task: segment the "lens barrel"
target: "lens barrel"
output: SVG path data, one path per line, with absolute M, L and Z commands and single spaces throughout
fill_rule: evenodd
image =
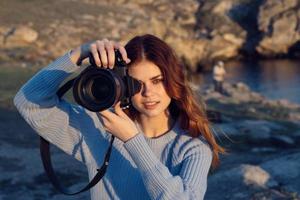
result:
M 85 70 L 75 81 L 73 87 L 73 95 L 76 102 L 91 111 L 98 112 L 109 108 L 117 103 L 125 94 L 126 89 L 124 84 L 120 77 L 113 73 L 109 70 L 92 67 L 91 66 Z
M 115 65 L 113 70 L 106 69 L 97 67 L 91 54 L 89 57 L 91 65 L 81 72 L 81 73 L 75 80 L 73 86 L 73 96 L 76 102 L 80 105 L 84 107 L 93 112 L 98 112 L 109 108 L 113 106 L 120 101 L 122 108 L 128 107 L 131 103 L 131 97 L 137 93 L 141 90 L 141 84 L 139 81 L 128 75 L 128 70 L 126 62 L 122 58 L 121 53 L 117 50 L 115 50 Z

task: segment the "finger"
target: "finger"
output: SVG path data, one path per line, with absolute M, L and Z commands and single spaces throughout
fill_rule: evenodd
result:
M 115 59 L 114 46 L 112 41 L 110 41 L 106 40 L 105 43 L 105 48 L 107 52 L 108 60 L 108 67 L 111 69 L 113 69 L 115 63 Z
M 92 55 L 94 61 L 96 65 L 100 67 L 101 66 L 101 62 L 99 58 L 99 53 L 98 55 L 97 47 L 95 43 L 94 43 L 90 45 L 90 51 Z
M 111 122 L 114 121 L 115 117 L 116 119 L 116 114 L 112 112 L 107 109 L 105 110 L 104 110 L 100 112 L 99 111 L 100 116 Z
M 127 53 L 125 48 L 121 45 L 119 43 L 115 43 L 114 45 L 116 50 L 117 48 L 120 52 L 124 61 L 128 64 L 131 60 L 127 57 Z
M 116 114 L 121 117 L 127 119 L 128 118 L 127 114 L 123 111 L 120 105 L 121 104 L 120 101 L 115 105 L 114 109 Z
M 100 41 L 97 41 L 97 49 L 100 55 L 101 61 L 103 68 L 107 68 L 108 64 L 107 55 L 104 45 L 104 42 Z

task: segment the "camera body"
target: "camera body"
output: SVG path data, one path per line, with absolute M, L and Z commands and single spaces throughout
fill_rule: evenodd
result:
M 126 62 L 123 60 L 119 51 L 115 49 L 115 65 L 113 69 L 106 69 L 97 67 L 95 63 L 90 56 L 90 61 L 91 65 L 81 72 L 76 78 L 73 85 L 73 96 L 76 102 L 80 105 L 84 107 L 93 112 L 98 112 L 109 108 L 113 106 L 118 102 L 121 101 L 121 108 L 127 108 L 131 103 L 131 98 L 134 94 L 138 93 L 141 89 L 141 84 L 139 81 L 128 75 L 128 68 Z

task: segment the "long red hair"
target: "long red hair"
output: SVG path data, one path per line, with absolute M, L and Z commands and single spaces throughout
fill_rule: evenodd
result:
M 204 107 L 199 104 L 187 82 L 186 78 L 183 71 L 183 65 L 182 65 L 172 49 L 168 44 L 155 36 L 148 34 L 140 36 L 137 36 L 131 39 L 125 46 L 127 53 L 132 65 L 145 59 L 152 62 L 159 67 L 164 78 L 164 84 L 167 94 L 171 97 L 171 101 L 169 108 L 170 113 L 173 117 L 178 118 L 181 128 L 188 130 L 190 136 L 195 137 L 203 136 L 212 148 L 213 156 L 212 165 L 214 169 L 219 163 L 219 153 L 224 153 L 224 149 L 218 145 L 211 130 L 209 121 L 208 121 Z M 131 106 L 126 112 L 131 118 L 136 119 L 138 111 Z

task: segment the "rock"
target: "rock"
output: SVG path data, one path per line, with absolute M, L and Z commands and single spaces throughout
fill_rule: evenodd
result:
M 218 92 L 216 92 L 212 90 L 208 90 L 206 91 L 207 93 L 205 97 L 209 99 L 210 98 L 216 99 L 221 98 L 222 98 L 222 94 L 221 94 Z
M 263 102 L 265 99 L 265 97 L 258 93 L 254 92 L 250 92 L 250 97 L 252 102 Z
M 300 153 L 296 153 L 284 156 L 283 156 L 273 160 L 268 161 L 260 165 L 263 169 L 267 171 L 275 180 L 286 188 L 293 192 L 300 193 Z
M 212 60 L 217 60 L 221 59 L 224 60 L 235 57 L 239 54 L 239 50 L 241 47 L 244 41 L 240 38 L 232 34 L 228 34 L 221 35 L 217 35 L 211 40 L 209 42 L 206 48 L 206 53 L 208 57 Z
M 269 26 L 270 24 L 270 20 L 275 16 L 277 16 L 284 13 L 285 11 L 290 10 L 297 7 L 298 1 L 296 0 L 288 0 L 279 2 L 275 2 L 270 0 L 267 0 L 261 5 L 260 10 L 258 22 L 259 22 L 259 27 L 261 31 L 266 32 L 270 31 L 271 26 L 270 28 Z
M 269 141 L 271 137 L 271 131 L 274 130 L 283 130 L 284 128 L 279 125 L 268 121 L 262 120 L 245 120 L 241 122 L 235 125 L 235 126 L 239 131 L 247 136 L 249 142 L 260 143 Z
M 253 148 L 252 147 L 251 152 L 256 153 L 271 153 L 269 152 L 274 153 L 278 150 L 277 149 L 268 147 L 267 147 L 255 147 L 257 148 Z
M 271 0 L 266 0 L 260 8 L 258 19 L 259 30 L 263 33 L 262 38 L 257 47 L 257 51 L 261 54 L 265 56 L 275 56 L 281 54 L 287 54 L 290 47 L 300 40 L 300 31 L 298 27 L 300 22 L 299 17 L 300 17 L 299 8 L 299 1 L 295 0 L 292 0 L 276 2 Z
M 233 20 L 233 16 L 240 15 L 236 13 L 241 11 L 233 9 L 244 2 L 240 1 L 228 0 L 226 1 L 208 1 L 203 3 L 199 8 L 196 14 L 197 18 L 197 28 L 204 28 L 208 30 L 210 36 L 222 35 L 228 33 L 230 33 L 241 39 L 245 39 L 246 33 L 241 26 L 240 26 Z
M 227 199 L 248 199 L 252 194 L 258 190 L 261 190 L 278 185 L 278 184 L 271 176 L 267 171 L 263 169 L 259 166 L 244 164 L 239 166 L 225 171 L 221 173 L 217 173 L 210 176 L 208 180 L 208 188 L 206 196 L 206 199 L 220 200 Z M 231 193 L 226 192 L 226 188 L 231 187 Z M 218 191 L 217 193 L 214 191 Z
M 269 140 L 271 135 L 271 131 L 269 127 L 264 126 L 256 127 L 250 126 L 247 126 L 243 127 L 239 127 L 239 130 L 243 133 L 244 133 L 247 138 L 247 142 L 254 143 L 260 143 L 264 141 L 268 141 Z
M 268 127 L 273 130 L 283 130 L 284 128 L 284 127 L 276 123 L 270 121 L 262 120 L 246 120 L 242 121 L 239 125 L 236 126 L 240 126 L 240 125 L 244 126 L 255 127 L 260 126 L 264 126 Z
M 253 107 L 250 107 L 246 110 L 251 113 L 255 113 L 256 111 L 257 110 Z
M 247 85 L 241 82 L 237 82 L 239 83 L 234 84 L 234 86 L 238 91 L 243 92 L 249 92 L 250 89 L 249 88 Z
M 275 135 L 271 137 L 271 143 L 275 145 L 277 146 L 275 147 L 289 147 L 294 146 L 295 142 L 293 139 L 287 136 L 283 135 Z
M 281 100 L 276 100 L 279 106 L 280 106 L 292 109 L 300 109 L 300 105 L 293 103 L 290 102 L 286 99 L 279 99 Z
M 292 134 L 292 135 L 296 137 L 296 138 L 300 138 L 300 130 L 297 131 Z
M 199 96 L 203 97 L 206 102 L 211 109 L 217 110 L 221 110 L 222 113 L 226 114 L 242 116 L 250 116 L 259 119 L 277 120 L 288 121 L 296 123 L 300 121 L 300 105 L 292 103 L 285 99 L 277 100 L 271 100 L 256 92 L 251 91 L 249 87 L 245 84 L 241 82 L 235 84 L 231 84 L 226 81 L 223 85 L 224 94 L 217 94 L 213 89 L 213 85 L 208 86 L 205 90 L 202 91 L 198 89 Z
M 260 192 L 258 192 L 252 195 L 251 198 L 251 199 L 255 199 L 259 200 L 264 199 L 264 200 L 269 199 L 275 200 L 292 199 L 296 199 L 298 200 L 299 198 L 297 194 L 297 193 L 285 191 L 285 190 L 279 187 L 280 188 L 276 190 L 274 189 L 270 189 Z
M 150 0 L 137 1 L 133 0 L 100 1 L 92 0 L 71 0 L 83 9 L 80 15 L 71 15 L 60 19 L 54 9 L 49 16 L 47 25 L 39 24 L 39 20 L 34 20 L 31 25 L 11 27 L 0 27 L 1 41 L 0 47 L 11 48 L 32 44 L 39 57 L 47 55 L 48 59 L 53 59 L 64 53 L 71 48 L 92 40 L 102 38 L 112 39 L 126 43 L 132 36 L 148 33 L 156 35 L 169 43 L 174 49 L 190 71 L 195 72 L 199 66 L 208 67 L 213 60 L 239 58 L 243 52 L 251 52 L 255 50 L 263 56 L 273 56 L 290 53 L 296 55 L 292 50 L 299 45 L 299 8 L 297 0 L 280 1 L 279 3 L 268 0 L 264 1 L 260 0 L 246 1 L 242 0 L 208 1 L 182 0 L 183 1 L 161 0 L 156 1 Z M 70 6 L 70 13 L 77 13 L 76 6 Z M 241 97 L 241 102 L 253 97 L 246 96 L 245 98 Z M 8 20 L 4 19 L 8 22 L 10 16 L 6 15 Z M 31 29 L 38 26 L 38 30 Z
M 249 87 L 245 84 L 241 82 L 237 82 L 239 83 L 232 84 L 224 83 L 224 91 L 225 95 L 230 97 L 234 99 L 239 102 L 257 101 L 261 101 L 263 98 L 260 94 L 250 91 Z
M 17 47 L 29 45 L 29 44 L 34 42 L 37 40 L 39 33 L 30 27 L 26 26 L 14 26 L 16 27 L 4 28 L 0 28 L 2 31 L 1 42 L 0 46 L 7 48 Z
M 270 176 L 265 170 L 264 170 L 258 166 L 244 165 L 243 165 L 241 169 L 241 172 L 244 179 L 243 182 L 247 185 L 254 185 L 260 187 L 266 187 L 268 180 L 269 182 Z
M 165 41 L 171 45 L 176 51 L 177 53 L 182 59 L 187 66 L 189 66 L 189 69 L 194 72 L 197 70 L 197 63 L 202 59 L 204 54 L 205 54 L 205 50 L 207 43 L 207 41 L 203 40 L 193 40 L 176 37 L 169 35 L 171 36 L 166 36 Z
M 243 44 L 244 40 L 240 38 L 235 36 L 236 35 L 229 33 L 227 33 L 223 35 L 224 40 L 225 40 L 232 43 L 233 44 L 235 44 L 237 46 L 241 46 Z
M 222 2 L 218 3 L 213 7 L 212 12 L 213 13 L 219 15 L 226 15 L 232 7 L 233 6 L 233 2 L 231 1 L 220 1 Z
M 234 58 L 240 54 L 239 50 L 243 45 L 245 41 L 246 37 L 246 33 L 237 23 L 232 20 L 232 16 L 236 12 L 232 12 L 233 8 L 242 2 L 230 0 L 226 1 L 207 1 L 202 4 L 199 8 L 196 14 L 197 18 L 196 30 L 195 30 L 200 40 L 204 40 L 207 44 L 205 50 L 201 56 L 201 62 L 205 64 L 205 61 L 214 60 Z
M 241 133 L 238 129 L 234 127 L 233 123 L 223 123 L 221 124 L 214 124 L 213 126 L 214 134 L 218 136 L 219 137 L 225 138 L 235 136 L 241 135 Z
M 95 20 L 96 17 L 92 15 L 88 14 L 85 14 L 80 17 L 84 20 L 90 21 L 88 20 Z
M 258 165 L 243 164 L 230 169 L 217 172 L 208 177 L 208 187 L 206 195 L 206 199 L 217 200 L 221 200 L 226 199 L 231 200 L 250 199 L 254 196 L 259 196 L 259 199 L 266 199 L 265 196 L 271 192 L 272 199 L 294 199 L 298 199 L 300 191 L 300 153 L 289 154 L 278 158 L 264 162 Z M 230 193 L 225 189 L 230 188 Z M 263 193 L 266 195 L 259 195 Z

